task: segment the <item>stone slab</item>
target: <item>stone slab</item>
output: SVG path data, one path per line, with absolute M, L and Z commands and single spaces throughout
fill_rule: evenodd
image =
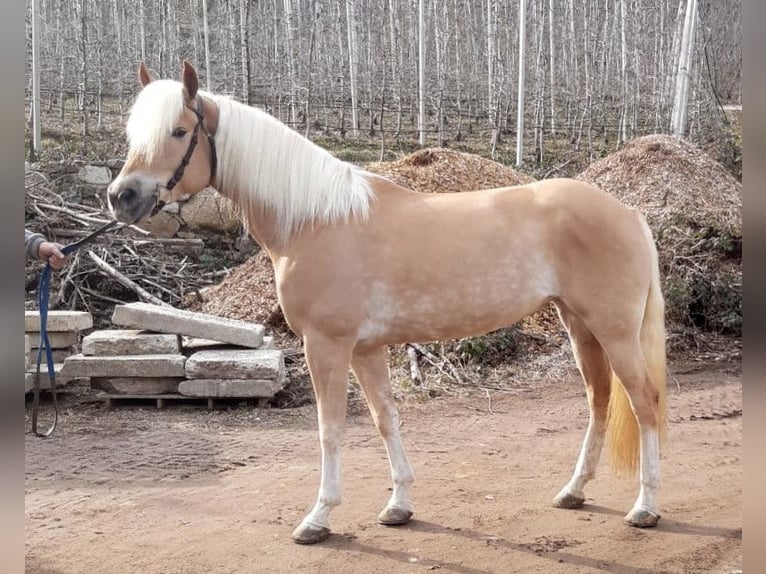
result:
M 62 387 L 74 379 L 63 374 L 63 363 L 54 363 L 54 370 L 56 381 L 56 388 Z M 34 388 L 34 381 L 36 374 L 36 365 L 32 369 L 25 372 L 25 392 L 31 392 Z M 51 389 L 51 382 L 48 374 L 47 367 L 45 364 L 41 365 L 40 378 L 40 389 Z
M 188 396 L 205 397 L 229 397 L 252 398 L 262 398 L 271 397 L 282 388 L 282 381 L 261 379 L 195 379 L 182 381 L 178 386 L 178 392 Z
M 64 373 L 71 377 L 140 377 L 144 376 L 161 377 L 183 377 L 186 358 L 182 355 L 178 354 L 103 356 L 86 356 L 82 354 L 77 354 L 66 359 L 64 363 Z
M 243 350 L 205 350 L 196 352 L 189 356 L 186 363 L 186 377 L 192 379 L 277 379 L 280 383 L 284 380 L 285 372 L 284 358 L 281 350 L 275 350 L 247 349 Z
M 180 352 L 179 336 L 173 334 L 149 333 L 138 330 L 101 330 L 95 331 L 83 338 L 82 345 L 82 354 L 86 356 L 104 356 L 158 354 L 176 354 Z
M 29 336 L 25 334 L 25 369 L 26 371 L 29 367 L 30 361 L 30 353 L 31 347 L 30 338 Z
M 112 181 L 112 174 L 108 166 L 100 166 L 86 165 L 80 169 L 77 175 L 80 180 L 91 185 L 106 186 Z
M 69 348 L 78 343 L 79 339 L 79 331 L 48 331 L 48 340 L 51 349 L 62 349 Z M 39 331 L 31 331 L 27 333 L 30 336 L 32 349 L 37 349 L 40 345 L 40 335 Z
M 184 381 L 183 377 L 91 377 L 90 381 L 90 385 L 93 390 L 98 390 L 113 394 L 146 395 L 153 395 L 167 393 L 178 393 L 179 383 Z
M 273 336 L 264 336 L 262 345 L 258 348 L 261 350 L 275 350 L 277 349 L 275 341 Z
M 205 338 L 189 337 L 181 337 L 181 346 L 183 350 L 191 351 L 208 350 L 218 350 L 242 348 L 232 344 Z M 273 336 L 264 336 L 262 344 L 258 349 L 263 350 L 269 349 L 270 350 L 276 349 L 276 345 Z
M 65 359 L 77 353 L 72 347 L 68 349 L 52 349 L 52 356 L 54 363 L 63 363 Z M 36 366 L 38 349 L 32 349 L 28 355 L 29 363 Z M 41 359 L 42 365 L 46 365 L 46 356 L 44 352 Z
M 258 348 L 263 342 L 264 326 L 226 318 L 140 302 L 124 305 L 116 305 L 112 320 L 113 324 L 125 327 L 211 339 L 245 347 Z
M 49 334 L 53 332 L 70 331 L 79 331 L 91 328 L 93 324 L 92 314 L 82 311 L 48 310 L 47 327 Z M 39 332 L 40 328 L 40 322 L 39 311 L 25 311 L 25 332 L 29 332 L 34 331 Z

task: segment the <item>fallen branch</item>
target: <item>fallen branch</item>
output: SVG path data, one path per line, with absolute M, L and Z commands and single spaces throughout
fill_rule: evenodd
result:
M 154 304 L 169 307 L 170 305 L 146 291 L 133 281 L 118 271 L 90 250 L 89 249 L 88 254 L 92 260 L 96 263 L 96 265 L 110 276 L 126 287 L 134 291 L 140 297 L 145 300 Z
M 456 368 L 445 358 L 440 359 L 421 345 L 416 343 L 409 343 L 408 345 L 412 347 L 422 354 L 431 364 L 443 373 L 451 377 L 460 384 L 466 384 L 462 377 Z
M 414 347 L 407 345 L 406 350 L 410 363 L 410 375 L 412 380 L 415 385 L 422 385 L 423 379 L 419 369 L 417 358 L 417 353 Z

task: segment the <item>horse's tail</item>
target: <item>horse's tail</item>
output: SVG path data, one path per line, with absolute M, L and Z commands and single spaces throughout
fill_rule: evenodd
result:
M 640 339 L 649 378 L 658 393 L 657 418 L 659 437 L 663 438 L 665 430 L 666 402 L 666 359 L 664 309 L 664 302 L 661 290 L 659 268 L 657 251 L 648 225 L 642 215 L 637 214 L 651 253 L 652 262 L 651 281 L 640 331 Z M 613 372 L 607 419 L 607 438 L 610 445 L 611 466 L 617 474 L 632 476 L 638 467 L 640 456 L 640 435 L 637 421 L 623 385 L 619 378 Z

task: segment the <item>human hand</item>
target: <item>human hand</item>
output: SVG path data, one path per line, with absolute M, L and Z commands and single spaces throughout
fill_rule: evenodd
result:
M 61 251 L 62 245 L 54 242 L 43 241 L 38 248 L 38 258 L 42 260 L 50 263 L 51 267 L 58 270 L 64 267 L 67 262 L 68 256 Z

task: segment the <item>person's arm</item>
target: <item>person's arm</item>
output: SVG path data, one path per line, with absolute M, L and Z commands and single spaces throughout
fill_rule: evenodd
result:
M 46 239 L 42 234 L 31 231 L 25 228 L 25 250 L 27 258 L 38 259 L 38 255 L 40 244 L 44 242 Z
M 58 243 L 47 241 L 43 234 L 31 232 L 25 228 L 25 250 L 28 257 L 35 258 L 50 263 L 51 267 L 57 270 L 63 268 L 67 261 L 68 257 L 61 252 L 62 245 Z

